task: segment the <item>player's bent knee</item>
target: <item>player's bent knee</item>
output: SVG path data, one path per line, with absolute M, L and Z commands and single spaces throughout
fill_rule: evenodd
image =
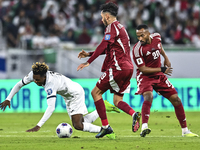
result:
M 149 91 L 144 93 L 143 92 L 144 101 L 148 101 L 152 103 L 153 99 L 153 93 Z
M 91 92 L 92 97 L 96 96 L 95 95 L 95 90 L 94 88 Z
M 73 123 L 74 128 L 77 130 L 83 130 L 83 124 L 81 123 Z
M 118 106 L 119 101 L 114 101 L 114 104 L 117 108 Z
M 175 95 L 172 95 L 169 99 L 173 106 L 176 106 L 182 103 L 180 98 L 179 98 L 177 94 L 173 94 Z
M 99 89 L 99 88 L 95 86 L 93 90 L 92 89 L 91 94 L 92 96 L 94 101 L 96 101 L 102 98 L 102 94 L 105 93 Z

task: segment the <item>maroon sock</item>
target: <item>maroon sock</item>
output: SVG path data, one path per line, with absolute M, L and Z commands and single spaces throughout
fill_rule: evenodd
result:
M 174 106 L 177 119 L 178 119 L 181 126 L 183 128 L 187 127 L 186 118 L 184 110 L 182 103 L 177 106 Z
M 142 107 L 142 123 L 148 123 L 149 118 L 150 114 L 151 102 L 147 101 L 144 101 Z
M 102 126 L 107 126 L 109 124 L 107 118 L 105 105 L 103 100 L 101 97 L 101 99 L 95 102 L 96 109 L 98 113 L 102 123 Z
M 132 116 L 135 111 L 125 102 L 123 101 L 121 101 L 119 102 L 117 107 L 126 113 Z

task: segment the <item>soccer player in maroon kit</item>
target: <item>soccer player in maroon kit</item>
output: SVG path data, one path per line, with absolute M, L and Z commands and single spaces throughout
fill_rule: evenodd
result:
M 132 76 L 133 72 L 133 66 L 130 55 L 130 42 L 129 37 L 124 27 L 118 22 L 116 18 L 118 11 L 118 6 L 112 2 L 101 5 L 100 10 L 101 8 L 101 13 L 102 21 L 106 27 L 104 37 L 94 52 L 90 52 L 88 53 L 83 50 L 79 53 L 78 58 L 83 58 L 89 56 L 91 56 L 86 63 L 83 63 L 78 66 L 77 70 L 81 70 L 85 67 L 89 66 L 99 55 L 106 54 L 106 56 L 101 71 L 104 72 L 97 83 L 91 93 L 93 97 L 96 108 L 102 123 L 102 127 L 100 132 L 95 137 L 98 138 L 105 136 L 105 135 L 111 139 L 115 139 L 115 134 L 109 124 L 107 117 L 104 103 L 102 98 L 102 94 L 108 90 L 112 93 L 114 93 L 113 101 L 115 106 L 116 106 L 123 111 L 133 117 L 132 130 L 134 132 L 138 131 L 139 125 L 140 113 L 133 110 L 127 103 L 123 101 L 123 97 L 124 93 L 130 93 L 130 80 Z
M 150 109 L 152 104 L 153 98 L 153 90 L 154 90 L 161 95 L 166 98 L 171 102 L 174 107 L 176 116 L 182 128 L 182 136 L 187 137 L 195 137 L 199 135 L 193 133 L 188 130 L 186 122 L 186 118 L 183 106 L 181 101 L 178 96 L 177 92 L 173 86 L 169 81 L 165 74 L 171 75 L 172 71 L 171 64 L 162 46 L 161 41 L 161 37 L 159 33 L 150 34 L 148 30 L 148 25 L 139 25 L 136 29 L 136 34 L 139 41 L 134 45 L 133 50 L 133 59 L 138 68 L 137 69 L 137 84 L 138 88 L 135 94 L 142 94 L 144 99 L 142 107 L 142 126 L 140 136 L 144 137 L 152 131 L 148 126 L 148 122 L 150 113 Z M 164 65 L 165 66 L 161 67 L 161 59 L 160 55 L 162 55 L 164 59 Z

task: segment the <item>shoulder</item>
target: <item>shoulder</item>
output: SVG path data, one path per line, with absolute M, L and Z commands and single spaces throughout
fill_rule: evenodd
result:
M 25 85 L 31 82 L 33 82 L 33 71 L 29 72 L 22 80 L 22 83 Z
M 108 33 L 112 33 L 117 31 L 122 28 L 123 28 L 123 24 L 122 26 L 118 21 L 116 21 L 110 24 L 106 27 L 105 34 Z
M 33 71 L 31 71 L 24 77 L 26 78 L 33 79 Z
M 110 24 L 106 27 L 105 34 L 110 33 L 111 33 L 111 28 L 112 24 Z
M 140 53 L 139 52 L 141 45 L 141 43 L 139 41 L 134 45 L 133 50 L 133 56 L 136 57 L 140 57 Z
M 160 41 L 161 41 L 161 35 L 158 33 L 153 33 L 149 35 L 152 37 L 150 38 L 157 39 Z

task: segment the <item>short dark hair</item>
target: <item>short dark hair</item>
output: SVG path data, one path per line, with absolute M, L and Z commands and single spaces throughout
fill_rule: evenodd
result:
M 100 11 L 101 10 L 104 12 L 108 12 L 112 15 L 116 17 L 118 13 L 118 6 L 115 4 L 111 2 L 108 3 L 104 4 L 103 3 L 100 7 Z
M 141 24 L 137 26 L 136 29 L 139 30 L 143 28 L 144 29 L 148 29 L 148 26 L 145 24 Z
M 32 68 L 33 74 L 36 75 L 45 76 L 47 71 L 48 71 L 49 68 L 47 64 L 44 63 L 46 62 L 40 63 L 41 62 L 37 62 L 34 64 L 33 62 Z

